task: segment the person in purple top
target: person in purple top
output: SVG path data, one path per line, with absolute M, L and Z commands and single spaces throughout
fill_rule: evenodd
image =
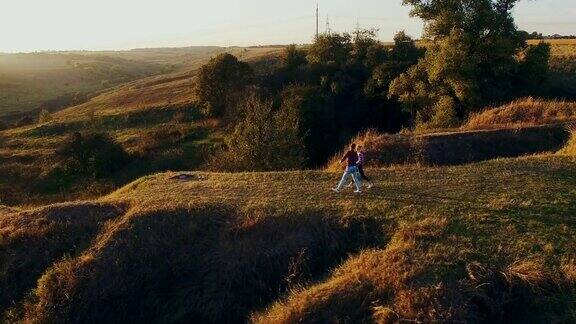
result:
M 332 189 L 335 192 L 339 193 L 345 183 L 348 176 L 351 176 L 353 180 L 356 187 L 355 193 L 361 193 L 361 181 L 358 176 L 358 169 L 357 165 L 358 161 L 358 154 L 356 151 L 356 144 L 352 144 L 349 151 L 343 156 L 340 162 L 342 163 L 346 161 L 347 165 L 345 170 L 339 183 L 337 187 Z
M 369 189 L 373 186 L 370 180 L 365 174 L 363 168 L 365 161 L 365 154 L 362 148 L 362 146 L 358 146 L 357 150 L 358 154 L 358 159 L 357 166 L 359 174 L 360 174 L 361 180 L 365 180 L 367 182 L 367 186 Z

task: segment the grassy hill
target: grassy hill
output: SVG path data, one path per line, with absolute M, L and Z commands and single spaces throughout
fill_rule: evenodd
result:
M 13 204 L 61 201 L 79 198 L 83 195 L 92 196 L 107 192 L 142 174 L 142 166 L 136 167 L 141 170 L 116 176 L 114 181 L 73 181 L 57 183 L 45 175 L 55 159 L 55 149 L 66 137 L 75 132 L 89 130 L 106 133 L 112 136 L 130 152 L 146 149 L 158 150 L 158 161 L 146 166 L 146 170 L 180 168 L 193 169 L 202 163 L 213 148 L 222 143 L 222 129 L 217 120 L 203 118 L 194 104 L 193 84 L 197 68 L 210 58 L 210 52 L 202 55 L 179 71 L 152 76 L 123 84 L 102 93 L 81 104 L 52 113 L 49 121 L 0 131 L 0 174 L 4 175 L 0 180 L 0 203 Z M 281 50 L 279 47 L 257 47 L 253 48 L 231 48 L 227 50 L 257 67 L 264 63 L 271 65 Z
M 239 322 L 247 320 L 262 323 L 325 322 L 461 321 L 472 322 L 571 322 L 576 320 L 576 224 L 574 220 L 576 201 L 576 158 L 568 156 L 546 155 L 512 159 L 504 159 L 453 167 L 408 167 L 367 170 L 378 186 L 357 196 L 350 190 L 337 195 L 329 190 L 341 174 L 319 171 L 226 174 L 197 172 L 163 173 L 144 177 L 100 199 L 0 213 L 0 305 L 6 321 L 53 322 Z
M 11 123 L 22 117 L 31 114 L 35 119 L 40 108 L 44 107 L 53 111 L 78 104 L 78 101 L 85 101 L 105 90 L 105 94 L 92 104 L 100 108 L 100 104 L 115 104 L 119 109 L 124 102 L 113 101 L 115 97 L 123 97 L 126 93 L 145 97 L 155 90 L 150 83 L 155 84 L 164 83 L 164 87 L 174 86 L 174 94 L 176 98 L 171 100 L 170 92 L 161 92 L 156 94 L 162 100 L 142 101 L 138 105 L 153 104 L 178 103 L 179 84 L 170 82 L 189 77 L 190 72 L 207 62 L 209 58 L 219 53 L 230 52 L 247 59 L 273 49 L 274 48 L 204 47 L 187 47 L 183 48 L 138 49 L 129 51 L 73 52 L 50 52 L 19 54 L 0 54 L 0 121 Z M 116 88 L 114 87 L 150 76 L 156 76 L 128 86 L 141 88 L 139 92 L 129 91 L 126 87 Z M 75 96 L 81 95 L 82 100 L 71 100 Z
M 66 97 L 80 96 L 84 97 L 119 84 L 166 71 L 171 67 L 161 64 L 143 61 L 129 60 L 123 58 L 92 54 L 56 53 L 31 53 L 27 54 L 0 54 L 0 90 L 2 94 L 0 98 L 0 120 L 9 123 L 14 122 L 31 111 L 35 111 L 35 118 L 39 107 L 45 107 L 51 110 L 55 110 L 67 105 L 74 104 L 75 100 Z

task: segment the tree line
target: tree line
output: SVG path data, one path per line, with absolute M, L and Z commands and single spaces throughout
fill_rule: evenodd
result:
M 546 81 L 550 49 L 548 44 L 527 45 L 527 36 L 516 28 L 511 13 L 516 0 L 404 0 L 404 4 L 412 6 L 411 14 L 426 21 L 424 40 L 418 44 L 402 31 L 396 35 L 392 46 L 384 45 L 376 39 L 376 29 L 358 30 L 352 33 L 328 33 L 319 35 L 309 47 L 288 46 L 283 52 L 280 65 L 265 73 L 258 73 L 249 65 L 228 54 L 221 54 L 201 68 L 196 85 L 197 101 L 207 116 L 223 118 L 229 126 L 228 150 L 213 162 L 221 169 L 246 170 L 290 169 L 320 165 L 353 135 L 367 128 L 393 133 L 405 128 L 432 129 L 458 126 L 472 112 L 525 95 L 537 95 Z

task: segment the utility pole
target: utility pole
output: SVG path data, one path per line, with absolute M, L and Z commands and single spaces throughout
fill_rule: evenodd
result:
M 318 39 L 319 35 L 319 8 L 317 3 L 316 10 L 316 39 Z

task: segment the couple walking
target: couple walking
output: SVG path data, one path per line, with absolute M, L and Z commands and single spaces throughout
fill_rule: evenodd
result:
M 365 160 L 364 153 L 361 146 L 356 147 L 356 143 L 352 143 L 350 149 L 343 157 L 340 162 L 342 163 L 346 160 L 347 166 L 341 179 L 337 187 L 332 189 L 335 192 L 339 193 L 346 181 L 350 175 L 356 188 L 355 193 L 361 193 L 362 180 L 364 180 L 368 183 L 367 187 L 369 188 L 373 187 L 370 181 L 364 172 L 363 167 Z

